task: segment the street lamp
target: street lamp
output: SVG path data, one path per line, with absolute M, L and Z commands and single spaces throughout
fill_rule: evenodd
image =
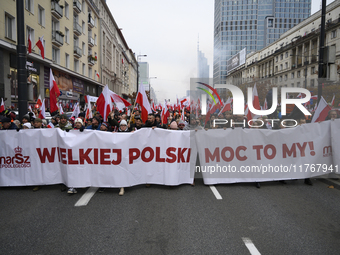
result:
M 137 90 L 136 90 L 138 93 L 139 83 L 139 57 L 147 57 L 147 55 L 137 55 Z

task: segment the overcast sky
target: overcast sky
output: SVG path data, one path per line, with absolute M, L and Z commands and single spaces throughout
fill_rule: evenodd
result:
M 122 31 L 124 37 L 128 45 L 136 55 L 148 55 L 139 59 L 140 61 L 149 63 L 149 76 L 158 78 L 150 80 L 151 85 L 154 89 L 157 96 L 158 101 L 163 102 L 163 99 L 171 99 L 172 104 L 176 99 L 176 93 L 180 98 L 184 96 L 189 88 L 190 78 L 195 78 L 197 75 L 197 46 L 199 41 L 199 47 L 208 59 L 208 63 L 210 67 L 210 75 L 212 78 L 213 49 L 214 0 L 206 0 L 202 1 L 194 0 L 173 0 L 169 1 L 157 0 L 108 0 L 107 3 L 118 26 Z M 312 14 L 320 9 L 320 0 L 312 0 Z M 328 0 L 327 4 L 333 1 Z

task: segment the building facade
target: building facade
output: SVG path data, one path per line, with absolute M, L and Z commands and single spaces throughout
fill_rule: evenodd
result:
M 63 106 L 72 110 L 72 106 L 78 101 L 84 102 L 84 95 L 99 96 L 104 86 L 108 84 L 113 91 L 120 95 L 129 94 L 136 90 L 137 70 L 137 63 L 133 53 L 127 44 L 104 1 L 100 0 L 24 0 L 25 30 L 25 40 L 27 45 L 29 36 L 32 43 L 32 53 L 27 53 L 27 65 L 28 103 L 34 105 L 39 95 L 44 99 L 49 109 L 49 71 L 51 67 L 55 79 L 61 92 L 59 99 Z M 3 9 L 0 13 L 0 56 L 2 60 L 0 64 L 0 97 L 5 99 L 5 105 L 17 108 L 18 98 L 16 51 L 17 38 L 16 13 L 16 1 L 4 0 L 1 5 Z M 35 45 L 41 36 L 43 38 L 44 46 L 44 60 L 39 49 Z
M 321 20 L 321 10 L 283 34 L 280 39 L 259 51 L 247 55 L 245 64 L 240 66 L 229 74 L 227 78 L 227 83 L 241 86 L 256 83 L 258 85 L 264 84 L 285 87 L 304 87 L 316 92 L 318 84 L 322 83 L 323 87 L 334 86 L 334 93 L 339 93 L 340 69 L 340 0 L 330 3 L 326 8 L 325 46 L 323 70 L 324 76 L 319 80 L 318 75 Z
M 298 24 L 303 20 L 310 16 L 311 10 L 311 0 L 304 1 L 296 0 L 238 0 L 234 1 L 230 0 L 215 0 L 214 25 L 214 58 L 213 75 L 214 83 L 225 84 L 227 75 L 227 60 L 236 54 L 244 48 L 246 48 L 247 53 L 254 52 L 259 50 L 278 39 L 281 34 Z
M 103 83 L 108 85 L 110 89 L 116 93 L 125 97 L 130 94 L 130 95 L 137 90 L 137 62 L 134 54 L 127 44 L 121 31 L 115 21 L 107 5 L 105 0 L 100 0 L 99 9 L 100 9 L 101 25 L 101 51 L 102 55 L 101 62 L 103 81 Z

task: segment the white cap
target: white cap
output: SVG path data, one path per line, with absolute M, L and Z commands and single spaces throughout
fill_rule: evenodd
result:
M 76 118 L 75 122 L 73 123 L 77 123 L 78 122 L 82 124 L 83 126 L 83 122 L 81 118 Z
M 125 121 L 124 119 L 120 121 L 120 125 L 127 125 L 126 119 Z
M 23 126 L 25 126 L 30 129 L 31 129 L 31 123 L 27 122 L 28 123 L 24 123 Z

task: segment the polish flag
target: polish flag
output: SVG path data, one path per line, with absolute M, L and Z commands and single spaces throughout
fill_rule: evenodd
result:
M 136 99 L 136 103 L 138 103 L 140 105 L 141 109 L 141 117 L 144 124 L 147 120 L 149 112 L 150 113 L 152 113 L 152 110 L 149 102 L 145 92 L 144 87 L 142 83 L 140 83 L 138 93 Z
M 40 38 L 36 44 L 36 46 L 40 49 L 41 55 L 41 56 L 44 60 L 44 49 L 43 36 L 41 37 Z
M 62 109 L 62 105 L 63 104 L 59 103 L 59 112 L 60 114 L 64 114 L 63 107 Z
M 45 109 L 45 99 L 44 99 L 40 108 L 40 112 L 38 117 L 41 119 L 45 119 L 46 118 Z
M 37 103 L 39 106 L 40 108 L 42 105 L 42 101 L 40 93 L 37 101 Z
M 335 95 L 334 93 L 331 103 L 332 108 L 334 105 Z
M 106 85 L 103 90 L 101 94 L 97 100 L 97 109 L 100 113 L 105 121 L 107 120 L 108 116 L 111 111 L 112 107 L 112 103 L 113 101 L 116 105 L 116 106 L 119 111 L 123 111 L 125 107 L 132 105 L 127 101 L 119 96 L 108 88 L 108 85 Z
M 246 108 L 245 113 L 246 116 L 248 121 L 252 119 L 253 117 L 253 116 L 249 109 L 248 104 L 246 104 Z
M 189 102 L 187 98 L 185 97 L 181 99 L 180 100 L 181 107 L 188 106 L 189 106 Z
M 266 99 L 265 97 L 264 105 L 263 109 L 266 110 L 268 110 L 268 104 Z
M 165 100 L 163 109 L 162 110 L 162 125 L 163 123 L 166 124 L 168 123 L 168 118 L 170 115 L 170 113 L 169 113 L 166 100 Z
M 258 96 L 257 88 L 256 87 L 256 82 L 254 85 L 252 96 L 253 96 L 252 100 L 253 98 L 252 104 L 255 109 L 260 110 L 261 110 L 260 104 Z M 254 116 L 254 114 L 251 115 Z M 249 109 L 249 106 L 248 107 Z
M 231 102 L 230 97 L 229 97 L 223 106 L 223 108 L 221 110 L 218 114 L 218 116 L 227 111 L 230 111 L 231 109 Z
M 86 120 L 93 117 L 92 114 L 91 108 L 91 104 L 88 97 L 90 96 L 88 94 L 87 96 L 86 94 L 85 99 L 87 106 L 85 117 Z
M 1 99 L 0 112 L 6 111 L 5 110 L 5 105 L 2 97 Z
M 185 121 L 185 117 L 184 119 L 185 114 L 184 109 L 186 108 L 182 108 L 181 120 L 184 121 Z
M 325 120 L 327 116 L 329 111 L 332 109 L 327 103 L 323 97 L 321 95 L 321 98 L 318 105 L 317 110 L 316 110 L 311 122 L 311 123 L 324 121 Z
M 60 92 L 57 84 L 54 78 L 52 71 L 52 69 L 50 69 L 50 79 L 49 83 L 50 93 L 50 112 L 52 113 L 56 111 L 58 111 L 57 101 L 57 97 L 61 96 L 60 95 Z
M 99 79 L 100 76 L 99 73 L 97 71 L 96 75 Z
M 74 106 L 73 111 L 71 117 L 73 117 L 77 118 L 80 112 L 79 102 L 78 104 L 77 102 Z
M 32 45 L 30 33 L 28 35 L 28 52 L 31 53 L 32 51 Z
M 54 126 L 52 122 L 50 122 L 47 126 L 47 128 L 54 128 Z

